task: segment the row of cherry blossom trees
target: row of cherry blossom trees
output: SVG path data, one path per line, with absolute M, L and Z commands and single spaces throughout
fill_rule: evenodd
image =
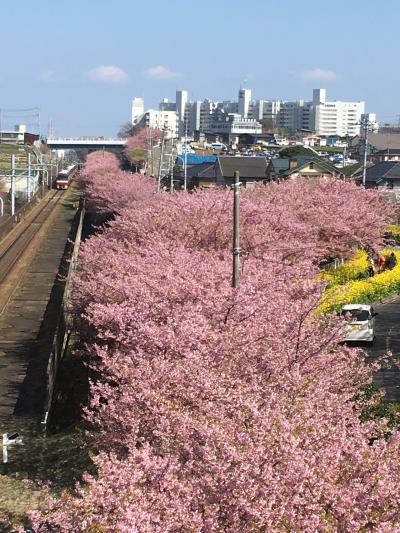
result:
M 242 271 L 240 288 L 231 288 L 232 194 L 229 190 L 198 191 L 192 194 L 154 194 L 155 184 L 142 176 L 121 172 L 115 157 L 90 154 L 82 175 L 90 210 L 109 223 L 85 243 L 80 257 L 81 268 L 75 294 L 79 331 L 87 347 L 81 352 L 92 374 L 86 417 L 90 423 L 97 475 L 87 475 L 75 492 L 50 501 L 46 510 L 31 514 L 35 532 L 112 532 L 163 533 L 400 531 L 400 505 L 399 433 L 388 428 L 385 420 L 362 422 L 360 416 L 365 406 L 359 393 L 370 381 L 374 368 L 365 364 L 362 352 L 339 345 L 340 327 L 335 317 L 313 313 L 324 288 L 316 276 L 317 264 L 326 257 L 350 255 L 357 246 L 378 246 L 383 229 L 391 217 L 391 208 L 375 193 L 336 180 L 301 180 L 263 186 L 241 193 Z

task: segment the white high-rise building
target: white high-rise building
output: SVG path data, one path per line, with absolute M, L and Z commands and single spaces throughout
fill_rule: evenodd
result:
M 201 101 L 195 101 L 187 104 L 185 114 L 185 132 L 187 131 L 191 136 L 194 131 L 200 130 L 201 114 Z
M 139 123 L 142 126 L 151 128 L 158 129 L 165 132 L 166 138 L 174 138 L 178 137 L 178 117 L 176 111 L 172 111 L 160 110 L 148 109 L 142 116 Z
M 291 102 L 282 102 L 276 116 L 276 122 L 277 126 L 291 132 L 295 132 L 299 130 L 313 130 L 313 116 L 312 109 L 313 111 L 312 102 L 306 102 L 302 100 Z
M 325 104 L 326 100 L 326 89 L 313 89 L 313 104 L 316 105 L 321 104 Z
M 141 117 L 144 113 L 144 99 L 139 97 L 134 97 L 132 101 L 132 115 L 131 122 L 132 120 L 132 125 L 136 125 Z
M 250 119 L 257 121 L 268 118 L 272 120 L 273 124 L 286 130 L 291 133 L 301 130 L 315 132 L 319 135 L 328 136 L 357 136 L 360 131 L 360 123 L 365 110 L 365 102 L 327 101 L 326 89 L 314 89 L 312 101 L 297 100 L 285 102 L 281 100 L 261 100 L 251 101 L 251 89 L 240 88 L 238 102 L 230 101 L 215 102 L 208 99 L 201 101 L 188 101 L 188 90 L 180 90 L 176 92 L 176 102 L 171 102 L 165 99 L 160 103 L 158 111 L 147 110 L 147 122 L 151 122 L 152 127 L 168 128 L 182 138 L 186 132 L 191 136 L 195 131 L 208 132 L 214 130 L 215 123 L 225 122 L 228 115 L 237 114 L 241 116 L 243 120 Z M 140 121 L 144 113 L 144 103 L 142 98 L 135 97 L 132 101 L 132 124 L 134 125 Z M 371 114 L 370 122 L 374 124 L 371 129 L 377 129 L 376 118 Z M 239 129 L 237 117 L 234 121 L 234 128 Z M 168 112 L 172 115 L 163 115 Z M 229 129 L 226 124 L 224 128 Z
M 238 99 L 238 113 L 244 118 L 248 118 L 251 99 L 251 89 L 246 89 L 242 88 L 239 90 Z
M 259 121 L 266 118 L 271 120 L 276 123 L 278 113 L 279 113 L 282 103 L 280 100 L 269 100 L 259 99 L 253 103 L 252 110 L 250 116 L 256 120 Z
M 166 98 L 163 98 L 161 102 L 159 104 L 159 110 L 162 111 L 176 111 L 176 106 L 175 102 L 168 102 L 170 101 Z
M 213 101 L 209 99 L 205 99 L 201 104 L 200 109 L 200 125 L 199 129 L 203 132 L 209 130 L 214 110 L 217 108 L 218 103 Z
M 314 89 L 313 94 L 313 125 L 312 129 L 319 135 L 332 136 L 330 135 L 345 136 L 354 136 L 360 134 L 360 124 L 362 116 L 365 112 L 365 102 L 361 101 L 357 102 L 337 101 L 326 101 L 326 89 Z
M 188 101 L 188 90 L 180 90 L 176 92 L 176 111 L 178 115 L 179 127 L 179 135 L 185 135 L 185 114 L 186 108 Z

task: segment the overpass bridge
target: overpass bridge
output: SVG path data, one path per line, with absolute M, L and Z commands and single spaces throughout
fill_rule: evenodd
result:
M 80 138 L 47 138 L 47 145 L 53 150 L 76 150 L 90 152 L 97 150 L 102 150 L 116 152 L 121 152 L 126 142 L 126 139 L 122 139 L 99 137 L 84 137 Z

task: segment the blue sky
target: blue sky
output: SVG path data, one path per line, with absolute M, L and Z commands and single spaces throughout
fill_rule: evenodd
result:
M 255 0 L 248 2 L 233 0 L 171 0 L 167 2 L 159 0 L 41 0 L 37 2 L 20 0 L 4 2 L 1 9 L 0 84 L 0 109 L 41 108 L 42 132 L 47 133 L 47 123 L 51 117 L 58 135 L 115 135 L 121 125 L 130 119 L 130 101 L 133 96 L 144 96 L 146 107 L 154 107 L 163 96 L 174 100 L 176 89 L 187 89 L 192 99 L 236 99 L 239 86 L 244 85 L 252 89 L 254 98 L 310 99 L 313 87 L 326 87 L 329 99 L 365 100 L 368 112 L 377 112 L 380 122 L 397 122 L 400 106 L 398 101 L 399 69 L 398 23 L 400 8 L 399 0 L 385 0 L 380 3 L 372 0 L 338 0 L 327 2 L 312 0 Z M 3 125 L 11 125 L 16 121 L 12 113 L 3 112 Z

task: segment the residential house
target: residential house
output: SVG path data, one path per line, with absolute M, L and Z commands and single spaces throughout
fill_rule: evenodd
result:
M 374 163 L 378 163 L 382 161 L 400 161 L 400 133 L 382 133 L 370 133 L 368 136 L 368 160 Z M 364 155 L 365 139 L 363 136 L 358 136 L 353 138 L 351 144 L 360 157 Z
M 234 172 L 238 171 L 240 176 L 240 180 L 243 185 L 247 187 L 254 185 L 257 182 L 265 182 L 267 179 L 267 175 L 268 161 L 266 157 L 251 157 L 219 156 L 217 162 L 216 174 L 217 180 L 217 184 L 222 185 L 229 185 L 234 183 Z
M 268 166 L 267 173 L 267 179 L 271 181 L 283 179 L 302 177 L 312 178 L 313 177 L 336 177 L 340 176 L 340 170 L 330 163 L 330 162 L 316 156 L 315 157 L 308 155 L 299 155 L 292 158 L 283 157 L 271 159 Z
M 366 179 L 365 184 L 366 188 L 374 188 L 390 190 L 397 195 L 396 197 L 400 198 L 400 162 L 396 161 L 383 161 L 366 169 Z
M 209 162 L 205 162 L 203 163 L 197 164 L 187 168 L 187 185 L 189 189 L 198 188 L 208 188 L 217 186 L 216 162 L 211 163 Z M 179 177 L 181 185 L 183 185 L 184 178 L 183 171 L 180 171 Z
M 253 185 L 257 182 L 265 182 L 267 178 L 266 174 L 268 166 L 268 160 L 264 157 L 246 157 L 224 156 L 218 156 L 215 163 L 204 162 L 193 166 L 187 169 L 187 180 L 189 188 L 198 187 L 206 187 L 225 186 L 233 184 L 235 171 L 239 172 L 241 182 L 245 187 L 249 187 Z M 180 182 L 183 178 L 182 171 L 180 174 Z

